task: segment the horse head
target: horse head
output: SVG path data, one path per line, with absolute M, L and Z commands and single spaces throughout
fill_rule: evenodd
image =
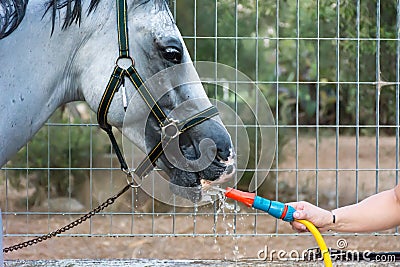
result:
M 194 113 L 199 112 L 212 105 L 206 95 L 203 87 L 196 76 L 190 56 L 166 2 L 162 0 L 128 1 L 128 33 L 130 49 L 137 70 L 141 77 L 145 81 L 160 107 L 169 117 L 179 120 L 189 117 Z M 200 196 L 200 186 L 202 181 L 217 183 L 224 182 L 234 174 L 234 151 L 230 136 L 219 118 L 214 118 L 206 120 L 190 129 L 179 137 L 177 142 L 157 160 L 156 165 L 166 173 L 172 184 L 171 189 L 176 193 L 193 200 L 198 200 Z M 146 103 L 129 83 L 125 83 L 130 101 L 128 112 L 124 112 L 122 105 L 121 94 L 117 94 L 111 103 L 108 115 L 108 122 L 119 129 L 146 154 L 160 141 L 161 129 L 156 119 L 146 107 Z M 87 71 L 108 70 L 102 73 L 101 77 L 108 78 L 117 50 L 116 20 L 114 3 L 100 3 L 94 11 L 91 20 L 96 20 L 96 16 L 112 15 L 93 35 L 80 51 L 92 51 L 93 55 L 87 59 L 87 54 L 81 53 L 82 62 L 96 58 L 96 62 L 92 61 Z M 93 82 L 82 86 L 82 93 L 95 111 L 106 83 L 104 79 L 94 87 Z M 132 127 L 122 130 L 124 118 L 128 116 Z M 115 47 L 104 52 L 104 44 Z M 83 75 L 89 77 L 98 77 L 100 73 Z M 207 158 L 201 162 L 200 158 Z M 190 188 L 196 190 L 184 190 Z
M 97 111 L 103 94 L 118 55 L 118 39 L 115 1 L 95 0 L 88 1 L 76 0 L 47 1 L 47 8 L 38 0 L 30 0 L 26 13 L 26 17 L 17 30 L 8 37 L 2 40 L 5 48 L 0 51 L 0 55 L 7 56 L 7 51 L 19 46 L 26 46 L 20 58 L 28 58 L 26 64 L 36 66 L 35 82 L 25 81 L 28 86 L 50 91 L 52 101 L 46 100 L 48 110 L 39 123 L 34 125 L 43 124 L 57 106 L 70 101 L 85 100 L 93 111 Z M 129 46 L 135 67 L 152 92 L 157 97 L 156 102 L 169 117 L 180 120 L 211 106 L 203 87 L 197 77 L 190 56 L 165 0 L 127 0 L 128 30 Z M 203 180 L 207 183 L 222 183 L 232 177 L 234 172 L 234 150 L 230 136 L 218 116 L 203 121 L 180 135 L 169 153 L 165 153 L 154 163 L 169 176 L 172 191 L 194 201 L 198 200 L 201 195 L 200 185 Z M 156 119 L 146 107 L 145 102 L 128 82 L 126 86 L 130 112 L 125 112 L 121 93 L 116 93 L 108 109 L 108 123 L 120 130 L 146 154 L 159 142 L 162 131 Z M 132 127 L 128 127 L 130 131 L 122 130 L 128 113 Z M 65 18 L 62 29 L 55 27 L 57 20 Z M 0 72 L 4 77 L 12 76 L 5 67 Z M 40 127 L 27 129 L 32 136 Z M 81 16 L 81 11 L 88 10 L 88 16 Z M 26 52 L 29 46 L 25 42 L 31 42 L 30 52 Z M 36 15 L 39 9 L 43 17 Z M 196 189 L 185 192 L 185 188 Z M 36 27 L 37 33 L 30 32 Z M 78 21 L 80 26 L 72 25 Z M 11 88 L 10 94 L 16 90 Z M 29 116 L 24 120 L 32 120 Z M 201 161 L 201 157 L 209 160 Z

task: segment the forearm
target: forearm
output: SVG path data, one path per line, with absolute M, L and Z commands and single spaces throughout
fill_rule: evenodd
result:
M 378 231 L 394 227 L 400 224 L 400 207 L 399 198 L 396 191 L 400 191 L 396 188 L 391 190 L 381 192 L 381 193 L 371 196 L 357 204 L 343 207 L 333 210 L 332 212 L 336 217 L 336 222 L 331 224 L 326 228 L 340 232 L 369 232 Z

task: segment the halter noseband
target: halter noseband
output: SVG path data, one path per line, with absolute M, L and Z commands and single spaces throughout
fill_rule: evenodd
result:
M 194 126 L 201 123 L 206 120 L 218 115 L 218 111 L 216 107 L 212 106 L 182 121 L 178 121 L 168 117 L 161 108 L 145 84 L 134 66 L 134 61 L 130 55 L 129 50 L 128 28 L 127 19 L 127 5 L 126 0 L 116 0 L 117 10 L 118 39 L 119 47 L 119 57 L 117 58 L 115 66 L 103 95 L 97 111 L 97 118 L 99 125 L 108 135 L 114 150 L 121 165 L 121 169 L 132 179 L 134 174 L 142 180 L 152 170 L 158 158 L 164 153 L 164 149 L 171 141 L 182 133 Z M 112 127 L 107 121 L 107 115 L 110 105 L 115 94 L 122 85 L 122 91 L 125 111 L 127 104 L 124 83 L 125 76 L 129 79 L 141 96 L 160 126 L 162 135 L 159 143 L 150 151 L 146 157 L 133 172 L 129 170 L 128 166 L 118 145 L 112 131 Z M 118 62 L 122 59 L 127 59 L 131 61 L 131 65 L 127 68 L 119 67 Z M 134 181 L 129 182 L 134 187 Z

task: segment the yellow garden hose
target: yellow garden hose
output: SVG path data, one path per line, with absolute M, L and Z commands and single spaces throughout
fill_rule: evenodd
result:
M 276 218 L 281 219 L 285 221 L 290 222 L 294 221 L 293 214 L 296 210 L 292 207 L 281 202 L 276 201 L 272 201 L 268 199 L 257 196 L 255 193 L 244 192 L 239 190 L 228 187 L 225 191 L 225 196 L 232 199 L 239 201 L 243 203 L 247 206 L 264 211 Z M 316 227 L 310 222 L 306 220 L 295 220 L 300 223 L 306 226 L 308 230 L 312 233 L 321 251 L 324 261 L 326 267 L 331 267 L 332 263 L 329 251 L 322 236 Z
M 306 226 L 307 228 L 312 234 L 317 242 L 324 260 L 324 263 L 326 267 L 330 267 L 332 266 L 332 262 L 329 251 L 324 240 L 322 236 L 316 227 L 310 222 L 306 220 L 294 220 Z

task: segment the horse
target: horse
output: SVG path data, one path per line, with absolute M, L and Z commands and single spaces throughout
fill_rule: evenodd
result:
M 5 8 L 14 9 L 7 14 L 14 14 L 13 19 L 2 17 L 0 28 L 1 37 L 0 42 L 0 126 L 0 166 L 6 164 L 35 134 L 44 124 L 56 109 L 65 103 L 84 100 L 93 111 L 97 112 L 108 80 L 115 64 L 115 59 L 118 54 L 115 7 L 115 1 L 95 0 L 52 0 L 44 3 L 43 0 L 13 0 L 14 6 L 10 4 L 3 6 L 3 14 Z M 127 0 L 129 48 L 132 52 L 135 67 L 145 81 L 165 70 L 177 66 L 183 66 L 184 73 L 194 73 L 194 65 L 171 13 L 168 3 L 164 0 Z M 171 184 L 184 188 L 190 188 L 190 194 L 175 192 L 195 202 L 201 198 L 201 183 L 222 183 L 230 180 L 235 171 L 235 154 L 231 138 L 220 118 L 217 116 L 211 119 L 205 120 L 186 131 L 179 140 L 178 147 L 182 155 L 190 161 L 198 160 L 202 154 L 214 155 L 208 166 L 196 170 L 179 167 L 170 162 L 169 157 L 162 155 L 154 164 L 168 176 Z M 137 127 L 130 127 L 128 132 L 123 130 L 124 120 L 126 113 L 122 104 L 125 96 L 117 92 L 111 102 L 107 114 L 108 123 L 124 133 L 143 153 L 148 153 L 154 144 L 154 140 L 160 140 L 161 129 L 151 112 L 144 118 L 146 106 L 143 99 L 139 97 L 133 88 L 126 85 L 126 97 L 130 107 L 134 107 L 135 112 L 130 112 L 132 121 L 146 121 L 146 134 Z M 184 112 L 188 114 L 212 106 L 200 82 L 180 84 L 158 98 L 157 103 L 167 114 L 171 114 L 176 108 L 189 101 Z M 214 145 L 201 149 L 201 140 L 212 140 Z M 166 84 L 171 85 L 177 81 L 171 81 Z M 180 79 L 174 75 L 173 79 Z

